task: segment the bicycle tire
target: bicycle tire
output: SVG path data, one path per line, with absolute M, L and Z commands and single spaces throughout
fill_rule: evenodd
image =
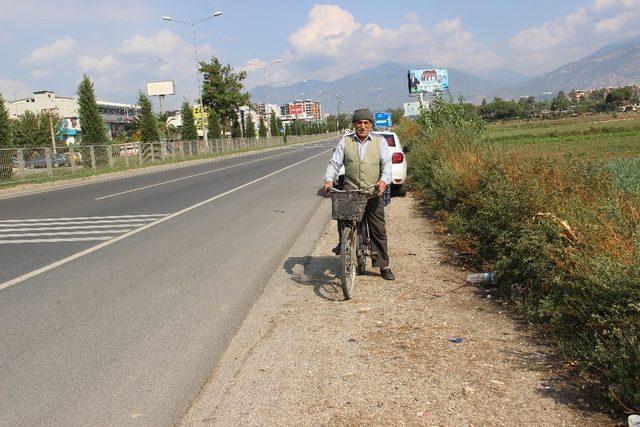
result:
M 344 298 L 346 300 L 350 300 L 353 296 L 355 285 L 357 265 L 356 252 L 356 246 L 355 231 L 351 226 L 345 225 L 342 229 L 340 264 L 340 269 L 341 281 Z

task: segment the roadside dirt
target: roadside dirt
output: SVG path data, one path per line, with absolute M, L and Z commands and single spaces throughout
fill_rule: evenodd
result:
M 334 220 L 329 222 L 311 254 L 292 254 L 276 274 L 238 333 L 212 376 L 183 418 L 183 425 L 492 425 L 561 425 L 576 426 L 613 425 L 613 420 L 594 410 L 593 403 L 564 383 L 548 347 L 538 341 L 523 323 L 512 317 L 510 309 L 491 299 L 481 289 L 465 284 L 466 271 L 447 262 L 447 251 L 441 246 L 433 224 L 426 219 L 417 200 L 410 196 L 403 199 L 395 198 L 386 212 L 392 265 L 397 277 L 395 282 L 384 281 L 371 267 L 368 275 L 360 277 L 353 301 L 343 302 L 338 276 L 338 259 L 329 252 L 337 240 Z

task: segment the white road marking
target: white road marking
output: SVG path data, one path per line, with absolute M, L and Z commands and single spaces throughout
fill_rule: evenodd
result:
M 139 226 L 142 224 L 134 224 L 128 223 L 126 224 L 118 224 L 96 225 L 86 225 L 88 226 L 80 225 L 72 225 L 44 227 L 11 228 L 5 229 L 0 230 L 0 232 L 9 232 L 32 231 L 62 230 L 85 230 L 90 229 L 113 228 L 125 228 L 135 226 Z
M 98 236 L 94 237 L 85 237 L 67 238 L 45 239 L 14 240 L 0 240 L 0 244 L 7 244 L 40 243 L 48 243 L 67 242 L 90 241 L 102 241 L 109 240 L 115 238 L 112 236 Z M 10 286 L 4 286 L 5 284 L 0 285 L 0 290 Z M 5 283 L 10 283 L 10 281 Z
M 129 229 L 107 230 L 100 230 L 74 231 L 56 232 L 36 233 L 22 233 L 6 234 L 0 233 L 0 238 L 19 237 L 33 237 L 56 236 L 81 235 L 110 234 L 115 234 L 127 232 L 131 230 L 130 227 Z
M 160 182 L 124 191 L 103 196 L 93 199 L 97 201 L 122 195 L 155 187 L 188 179 L 213 173 L 246 165 L 282 156 L 289 153 L 306 150 L 309 148 L 302 148 L 304 149 L 295 150 L 263 158 L 257 159 L 242 163 L 199 173 L 187 176 L 165 181 Z
M 115 219 L 138 218 L 145 218 L 162 217 L 168 214 L 148 214 L 146 215 L 130 215 L 108 216 L 79 217 L 50 218 L 34 219 L 22 219 L 0 220 L 0 224 L 4 223 L 27 222 L 52 221 L 65 221 L 88 220 Z
M 95 224 L 108 224 L 127 223 L 136 224 L 134 223 L 149 222 L 154 220 L 157 218 L 139 219 L 108 220 L 86 221 L 88 220 L 72 221 L 57 221 L 35 222 L 21 222 L 4 224 L 0 223 L 0 232 L 5 231 L 1 228 L 12 227 L 28 227 L 51 226 L 59 225 L 60 226 L 79 226 Z
M 333 147 L 312 156 L 273 172 L 227 191 L 157 220 L 97 245 L 62 259 L 6 282 L 0 284 L 0 290 L 5 289 L 46 272 L 103 248 L 117 242 L 139 233 L 147 229 L 176 217 L 244 188 L 310 160 L 333 150 Z

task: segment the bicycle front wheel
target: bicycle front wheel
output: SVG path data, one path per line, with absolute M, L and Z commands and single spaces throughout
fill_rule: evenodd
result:
M 352 298 L 355 285 L 357 265 L 356 242 L 356 231 L 352 226 L 345 225 L 342 230 L 341 235 L 341 249 L 340 260 L 341 278 L 343 293 L 345 300 L 348 300 Z

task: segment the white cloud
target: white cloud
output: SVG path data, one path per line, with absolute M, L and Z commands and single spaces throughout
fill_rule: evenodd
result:
M 175 52 L 179 49 L 183 49 L 187 47 L 184 42 L 179 36 L 168 30 L 162 30 L 155 34 L 150 36 L 137 35 L 123 42 L 119 52 L 125 55 L 142 55 L 147 56 L 152 55 L 162 56 L 169 55 Z
M 78 58 L 77 63 L 79 69 L 85 73 L 96 73 L 100 74 L 111 73 L 116 71 L 123 66 L 112 54 L 108 54 L 101 58 L 89 56 L 82 56 Z
M 606 44 L 617 41 L 626 39 L 640 32 L 640 0 L 593 0 L 590 4 L 560 18 L 521 31 L 509 40 L 509 44 L 512 49 L 511 55 L 514 59 L 515 68 L 528 69 L 538 72 L 544 72 L 580 58 L 589 54 Z
M 39 68 L 31 71 L 31 77 L 35 79 L 41 79 L 50 75 L 53 71 L 53 69 L 49 68 Z
M 33 95 L 33 91 L 26 83 L 19 81 L 8 79 L 0 78 L 0 93 L 2 93 L 5 101 L 8 101 L 28 97 Z
M 57 39 L 50 45 L 41 47 L 36 49 L 27 57 L 21 59 L 19 64 L 29 66 L 46 64 L 65 57 L 73 53 L 76 47 L 76 40 L 70 37 Z
M 294 62 L 312 62 L 319 65 L 316 72 L 311 76 L 326 79 L 338 78 L 354 71 L 386 61 L 465 68 L 472 71 L 499 66 L 501 62 L 500 57 L 475 39 L 472 33 L 464 29 L 462 21 L 458 18 L 441 21 L 435 26 L 435 30 L 422 27 L 416 14 L 412 13 L 407 15 L 404 23 L 397 28 L 386 28 L 379 24 L 358 22 L 350 12 L 336 5 L 315 5 L 309 13 L 307 23 L 288 37 L 292 49 L 290 53 Z

